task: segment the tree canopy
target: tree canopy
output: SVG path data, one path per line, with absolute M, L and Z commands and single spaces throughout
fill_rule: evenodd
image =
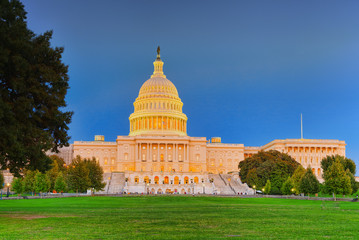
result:
M 321 167 L 323 170 L 323 178 L 325 178 L 325 175 L 328 168 L 337 160 L 341 163 L 344 169 L 345 170 L 349 169 L 349 170 L 354 176 L 356 173 L 356 165 L 354 161 L 340 155 L 330 155 L 332 156 L 328 156 L 322 159 L 321 163 Z
M 89 171 L 89 175 L 90 183 L 89 187 L 92 188 L 97 191 L 102 190 L 105 186 L 106 185 L 103 181 L 103 170 L 102 168 L 96 160 L 95 158 L 92 158 L 92 160 L 86 159 L 84 161 Z
M 292 175 L 295 170 L 300 164 L 287 154 L 275 150 L 265 151 L 261 151 L 251 157 L 244 160 L 239 163 L 240 170 L 239 175 L 241 178 L 242 182 L 246 183 L 250 186 L 256 185 L 257 190 L 263 188 L 266 184 L 269 179 L 271 183 L 271 194 L 281 194 L 281 188 L 284 182 Z
M 293 188 L 295 194 L 299 194 L 301 193 L 300 188 L 300 184 L 303 177 L 305 175 L 306 171 L 302 166 L 303 165 L 299 165 L 295 171 L 294 172 L 291 178 L 293 183 Z
M 302 193 L 307 194 L 314 194 L 319 192 L 320 190 L 320 184 L 313 172 L 310 166 L 309 165 L 305 173 L 300 182 L 300 184 L 299 188 Z
M 50 41 L 52 37 L 52 31 L 37 35 L 27 28 L 26 15 L 23 4 L 17 0 L 0 0 L 0 7 L 0 135 L 0 165 L 4 168 L 9 168 L 11 172 L 18 176 L 22 168 L 44 171 L 48 169 L 52 161 L 44 154 L 48 150 L 57 151 L 60 146 L 68 145 L 69 138 L 67 131 L 73 112 L 63 111 L 66 106 L 65 98 L 68 88 L 68 67 L 61 62 L 63 47 L 50 47 Z
M 325 188 L 326 192 L 330 193 L 339 194 L 351 194 L 352 191 L 351 182 L 350 176 L 348 175 L 344 169 L 343 165 L 339 159 L 336 159 L 328 168 L 326 171 L 325 178 Z
M 87 168 L 87 164 L 82 160 L 80 156 L 77 156 L 72 162 L 68 169 L 67 174 L 67 184 L 69 188 L 78 192 L 85 192 L 90 186 L 91 185 L 91 181 L 89 177 L 89 169 Z
M 2 189 L 4 184 L 4 177 L 2 171 L 0 171 L 0 189 Z

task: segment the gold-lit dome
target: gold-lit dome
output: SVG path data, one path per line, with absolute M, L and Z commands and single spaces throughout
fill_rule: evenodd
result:
M 187 116 L 181 112 L 183 104 L 180 98 L 179 98 L 177 89 L 171 81 L 167 79 L 163 72 L 163 63 L 160 57 L 160 51 L 158 47 L 157 52 L 157 58 L 154 63 L 154 72 L 150 79 L 145 82 L 140 89 L 139 94 L 134 103 L 134 113 L 131 114 L 129 118 L 130 122 L 130 136 L 143 135 L 172 135 L 185 136 L 186 135 Z

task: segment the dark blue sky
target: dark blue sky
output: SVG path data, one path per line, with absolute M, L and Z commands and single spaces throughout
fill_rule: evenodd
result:
M 68 108 L 75 112 L 70 128 L 71 142 L 75 140 L 92 140 L 95 134 L 104 134 L 106 140 L 114 141 L 117 135 L 127 135 L 129 131 L 128 117 L 133 111 L 133 103 L 141 86 L 152 75 L 157 45 L 160 45 L 165 74 L 176 86 L 184 104 L 183 111 L 188 117 L 188 135 L 193 136 L 220 136 L 225 143 L 242 143 L 246 146 L 261 146 L 275 139 L 300 138 L 300 113 L 303 113 L 304 137 L 315 139 L 336 139 L 345 140 L 347 144 L 347 157 L 359 162 L 359 1 L 158 1 L 121 1 L 25 0 L 24 4 L 27 11 L 29 27 L 38 34 L 50 29 L 54 31 L 52 46 L 62 46 L 66 49 L 62 60 L 69 66 L 70 88 L 67 98 Z

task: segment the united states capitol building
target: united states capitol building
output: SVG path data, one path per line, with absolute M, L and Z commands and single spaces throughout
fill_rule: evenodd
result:
M 172 193 L 187 194 L 200 193 L 210 194 L 214 193 L 223 194 L 253 194 L 253 190 L 241 182 L 238 176 L 238 163 L 246 158 L 251 156 L 259 151 L 276 150 L 289 154 L 305 168 L 310 165 L 317 178 L 322 181 L 322 171 L 320 167 L 320 160 L 327 155 L 339 154 L 345 156 L 345 141 L 334 140 L 294 139 L 275 140 L 261 147 L 252 147 L 241 144 L 223 144 L 220 137 L 215 137 L 208 141 L 205 137 L 190 137 L 187 133 L 187 116 L 182 111 L 183 104 L 175 86 L 163 73 L 163 63 L 158 49 L 152 76 L 142 86 L 134 103 L 134 111 L 129 117 L 130 131 L 128 136 L 118 136 L 116 142 L 106 142 L 103 135 L 96 135 L 94 141 L 76 141 L 67 148 L 63 148 L 59 155 L 69 163 L 75 156 L 79 155 L 83 158 L 96 158 L 104 170 L 104 179 L 107 184 L 104 191 L 108 193 Z

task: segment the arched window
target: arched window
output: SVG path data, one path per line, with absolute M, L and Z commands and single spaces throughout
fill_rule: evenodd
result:
M 169 177 L 167 176 L 165 176 L 164 180 L 164 184 L 169 184 Z
M 319 167 L 317 170 L 317 176 L 319 177 L 321 173 L 321 169 Z
M 179 184 L 179 178 L 180 177 L 176 176 L 174 178 L 174 184 L 177 185 Z
M 164 160 L 164 155 L 162 154 L 161 153 L 160 158 L 161 162 L 165 161 Z
M 197 176 L 195 177 L 194 178 L 194 183 L 198 183 L 198 181 L 199 181 Z
M 144 182 L 147 183 L 149 183 L 149 177 L 147 176 L 144 177 Z
M 136 176 L 134 181 L 136 182 L 134 183 L 139 183 L 139 178 L 140 177 Z
M 145 161 L 146 159 L 146 154 L 142 154 L 142 161 Z
M 159 177 L 157 176 L 155 176 L 154 180 L 156 185 L 157 184 L 159 183 Z
M 189 182 L 189 178 L 186 176 L 185 175 L 184 182 L 186 184 L 190 183 Z

